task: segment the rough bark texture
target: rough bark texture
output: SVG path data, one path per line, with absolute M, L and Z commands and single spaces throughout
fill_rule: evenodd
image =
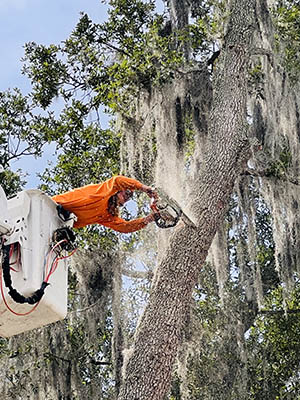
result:
M 240 173 L 242 166 L 249 158 L 249 143 L 247 135 L 246 109 L 247 91 L 247 67 L 250 44 L 254 27 L 254 19 L 255 1 L 233 1 L 232 12 L 219 69 L 209 126 L 207 147 L 205 152 L 206 156 L 190 197 L 192 214 L 199 228 L 179 227 L 170 240 L 170 244 L 158 268 L 154 286 L 151 292 L 150 298 L 137 330 L 131 356 L 128 361 L 119 400 L 163 399 L 170 386 L 172 369 L 188 317 L 191 304 L 192 291 L 198 280 L 198 275 L 205 260 L 218 226 L 224 216 L 236 177 Z

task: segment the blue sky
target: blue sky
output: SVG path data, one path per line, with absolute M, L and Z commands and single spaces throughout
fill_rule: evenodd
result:
M 1 51 L 0 68 L 1 75 L 0 86 L 0 90 L 5 90 L 9 87 L 12 88 L 17 86 L 23 89 L 28 89 L 28 81 L 22 76 L 20 71 L 22 64 L 20 60 L 24 53 L 23 47 L 26 42 L 34 41 L 38 43 L 48 45 L 52 43 L 58 43 L 68 37 L 78 21 L 80 17 L 80 11 L 84 11 L 96 22 L 102 21 L 106 16 L 106 6 L 103 5 L 100 0 L 14 0 L 0 0 L 0 47 Z
M 18 87 L 25 93 L 30 89 L 30 84 L 28 79 L 21 74 L 21 70 L 22 64 L 20 60 L 23 56 L 24 52 L 23 46 L 27 42 L 33 41 L 40 44 L 48 45 L 52 43 L 56 44 L 67 38 L 80 18 L 80 12 L 83 11 L 87 13 L 94 22 L 102 22 L 106 17 L 106 6 L 102 4 L 100 0 L 7 0 L 0 0 L 0 50 L 1 54 L 0 63 L 0 91 L 4 91 L 8 89 Z M 47 160 L 52 158 L 52 149 L 48 148 L 42 160 L 36 160 L 31 157 L 11 165 L 12 169 L 21 168 L 29 174 L 26 179 L 28 182 L 26 188 L 36 187 L 38 183 L 36 176 L 36 172 L 41 172 L 47 164 Z

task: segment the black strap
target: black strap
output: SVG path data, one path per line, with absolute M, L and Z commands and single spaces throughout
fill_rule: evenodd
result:
M 71 219 L 70 217 L 71 213 L 71 212 L 63 208 L 64 207 L 60 204 L 58 204 L 56 208 L 58 213 L 59 217 L 65 222 Z
M 9 289 L 9 294 L 15 302 L 23 304 L 27 303 L 32 305 L 39 302 L 43 296 L 45 290 L 49 283 L 43 281 L 40 289 L 36 290 L 30 297 L 26 297 L 21 294 L 15 289 L 12 286 L 12 282 L 10 272 L 9 256 L 10 252 L 10 245 L 4 246 L 3 245 L 2 249 L 4 256 L 3 264 L 2 265 L 4 282 L 6 287 Z

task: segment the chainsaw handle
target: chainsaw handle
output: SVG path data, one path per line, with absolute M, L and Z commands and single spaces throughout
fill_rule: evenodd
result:
M 158 207 L 157 206 L 157 200 L 158 199 L 152 198 L 150 203 L 150 207 L 152 211 L 154 216 L 154 220 L 157 226 L 161 228 L 165 228 L 166 227 L 164 219 L 162 218 Z
M 156 199 L 153 197 L 152 197 L 150 202 L 150 206 L 151 210 L 155 213 L 159 213 L 159 210 L 157 206 L 157 199 Z

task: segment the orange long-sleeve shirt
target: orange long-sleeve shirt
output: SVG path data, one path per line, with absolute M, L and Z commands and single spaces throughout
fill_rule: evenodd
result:
M 141 229 L 147 225 L 144 218 L 139 218 L 134 220 L 128 221 L 108 213 L 108 204 L 109 198 L 118 192 L 128 189 L 132 190 L 141 190 L 143 185 L 138 181 L 134 179 L 121 176 L 115 176 L 110 179 L 100 184 L 92 184 L 61 194 L 53 196 L 52 198 L 56 203 L 61 204 L 63 208 L 75 214 L 78 220 L 73 224 L 76 229 L 91 224 L 100 224 L 120 232 L 125 233 L 133 232 Z

